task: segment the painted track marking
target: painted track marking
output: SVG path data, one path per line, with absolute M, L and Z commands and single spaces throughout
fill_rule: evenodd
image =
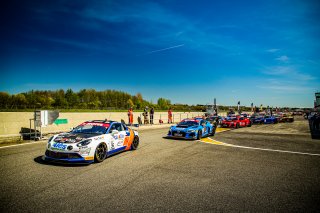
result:
M 320 156 L 320 154 L 313 153 L 297 152 L 284 150 L 280 150 L 270 149 L 260 148 L 244 146 L 235 145 L 222 142 L 209 138 L 204 138 L 200 140 L 197 140 L 204 143 L 212 144 L 214 145 L 227 146 L 232 147 L 245 149 L 258 150 L 263 151 L 278 152 L 283 153 L 298 154 L 303 155 L 316 156 Z

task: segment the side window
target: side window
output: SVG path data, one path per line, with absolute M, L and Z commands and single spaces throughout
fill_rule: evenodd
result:
M 116 129 L 115 124 L 114 124 L 110 127 L 109 131 L 110 133 L 114 130 Z
M 114 125 L 116 130 L 121 131 L 123 131 L 123 127 L 121 123 L 117 123 L 115 124 Z
M 205 125 L 205 121 L 203 119 L 200 124 L 200 125 L 204 126 Z
M 127 129 L 127 128 L 124 124 L 120 124 L 122 125 L 122 128 L 125 132 Z

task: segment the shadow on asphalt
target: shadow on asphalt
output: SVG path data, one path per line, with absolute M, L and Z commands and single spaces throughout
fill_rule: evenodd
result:
M 46 161 L 41 158 L 44 156 L 39 156 L 35 158 L 34 157 L 34 161 L 39 164 L 46 165 L 56 166 L 67 167 L 81 167 L 91 165 L 89 164 L 70 164 L 51 161 Z

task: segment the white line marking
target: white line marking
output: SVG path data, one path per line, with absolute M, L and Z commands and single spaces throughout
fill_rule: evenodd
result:
M 5 146 L 0 147 L 0 149 L 13 147 L 27 145 L 31 144 L 42 143 L 47 142 L 45 141 L 38 141 L 36 142 L 31 142 L 20 144 L 11 145 Z
M 209 138 L 207 139 L 209 139 L 217 142 L 222 144 L 216 144 L 209 142 L 207 142 L 199 140 L 201 142 L 215 145 L 226 146 L 234 147 L 239 148 L 247 149 L 258 150 L 265 151 L 276 152 L 285 153 L 296 154 L 305 155 L 316 156 L 320 156 L 320 154 L 310 153 L 298 152 L 282 150 L 278 150 L 270 149 L 260 148 L 244 146 L 235 145 L 222 142 Z

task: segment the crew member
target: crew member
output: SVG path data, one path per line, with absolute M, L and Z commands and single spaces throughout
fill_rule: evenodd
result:
M 172 123 L 172 112 L 171 108 L 169 108 L 168 113 L 168 123 Z
M 154 109 L 153 106 L 150 110 L 150 124 L 153 124 L 154 113 Z
M 133 123 L 133 110 L 131 106 L 128 111 L 128 115 L 129 125 L 132 125 Z

